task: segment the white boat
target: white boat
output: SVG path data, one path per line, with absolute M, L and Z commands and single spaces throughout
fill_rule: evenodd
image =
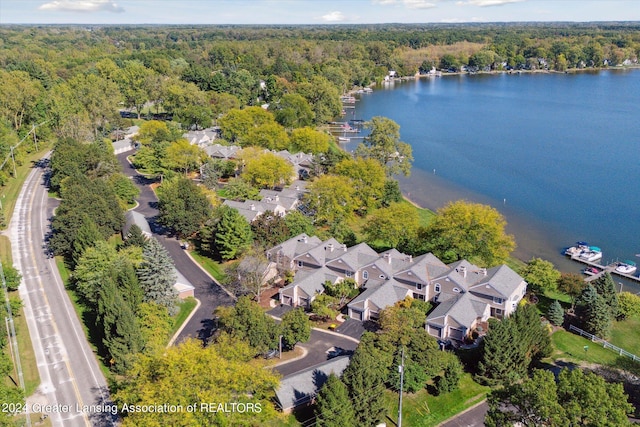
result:
M 346 143 L 350 142 L 350 138 L 346 137 L 338 137 L 338 142 L 342 143 Z
M 617 265 L 615 269 L 616 272 L 624 274 L 628 274 L 630 275 L 634 273 L 637 269 L 636 263 L 635 262 L 626 260 L 627 261 L 617 263 Z
M 591 246 L 586 250 L 582 251 L 579 255 L 579 258 L 585 260 L 585 261 L 594 262 L 602 258 L 602 251 L 597 247 Z
M 569 247 L 564 250 L 564 254 L 572 257 L 574 256 L 578 256 L 582 253 L 589 250 L 589 246 L 587 242 L 578 241 L 574 246 Z

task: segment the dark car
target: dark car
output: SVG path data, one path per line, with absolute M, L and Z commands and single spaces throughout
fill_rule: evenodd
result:
M 351 351 L 344 349 L 340 347 L 334 347 L 333 349 L 328 351 L 327 354 L 328 354 L 328 358 L 331 359 L 339 356 L 346 355 L 351 353 Z

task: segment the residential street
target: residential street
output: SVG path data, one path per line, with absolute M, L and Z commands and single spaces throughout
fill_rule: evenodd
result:
M 26 401 L 29 412 L 46 413 L 53 426 L 83 426 L 90 425 L 107 426 L 115 424 L 116 418 L 107 412 L 102 414 L 87 408 L 83 411 L 83 405 L 97 405 L 102 408 L 111 403 L 106 381 L 85 336 L 82 325 L 65 290 L 53 258 L 49 258 L 45 243 L 45 236 L 49 230 L 49 221 L 55 201 L 49 199 L 43 181 L 44 167 L 35 167 L 28 176 L 18 198 L 9 230 L 14 264 L 23 277 L 20 293 L 38 367 L 41 383 L 35 395 Z
M 149 223 L 154 235 L 167 250 L 172 258 L 176 267 L 185 278 L 195 287 L 194 295 L 202 304 L 181 332 L 177 342 L 190 337 L 206 340 L 212 334 L 213 326 L 213 312 L 219 305 L 229 305 L 233 304 L 233 299 L 227 292 L 196 265 L 180 246 L 180 242 L 175 237 L 169 237 L 167 231 L 157 223 L 158 210 L 156 195 L 149 186 L 153 182 L 138 173 L 127 160 L 127 156 L 133 153 L 130 151 L 116 156 L 123 167 L 124 174 L 133 178 L 135 184 L 140 188 L 139 205 L 134 210 L 144 215 Z

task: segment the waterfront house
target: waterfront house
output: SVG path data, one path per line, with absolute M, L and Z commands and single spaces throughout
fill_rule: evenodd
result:
M 444 341 L 451 340 L 461 341 L 470 336 L 473 331 L 487 326 L 487 320 L 491 317 L 500 319 L 513 313 L 526 293 L 527 285 L 523 278 L 506 265 L 489 268 L 481 268 L 464 259 L 447 265 L 430 253 L 414 257 L 402 253 L 394 249 L 378 253 L 364 243 L 349 248 L 332 238 L 324 241 L 301 234 L 267 251 L 267 258 L 276 264 L 280 272 L 291 270 L 295 272 L 294 282 L 280 291 L 280 302 L 284 304 L 309 307 L 316 295 L 324 292 L 324 283 L 328 280 L 333 283 L 349 278 L 354 279 L 363 292 L 347 304 L 348 316 L 361 321 L 376 320 L 381 310 L 409 296 L 434 303 L 436 307 L 428 314 L 425 327 L 430 334 Z

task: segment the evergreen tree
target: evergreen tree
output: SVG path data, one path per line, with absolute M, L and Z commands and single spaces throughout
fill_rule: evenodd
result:
M 107 351 L 110 364 L 120 373 L 124 372 L 131 364 L 136 353 L 140 352 L 144 344 L 138 322 L 130 305 L 126 302 L 114 281 L 109 278 L 102 285 L 98 299 L 97 318 L 102 325 L 103 335 L 103 343 Z
M 151 237 L 145 245 L 143 252 L 143 262 L 137 270 L 138 279 L 144 294 L 144 302 L 153 302 L 166 307 L 171 315 L 177 314 L 177 307 L 176 305 L 178 294 L 174 287 L 177 277 L 173 262 L 165 248 L 161 245 L 157 239 Z
M 603 300 L 605 304 L 609 307 L 612 317 L 614 317 L 617 313 L 618 302 L 616 286 L 611 274 L 607 272 L 603 275 L 597 279 L 592 282 L 592 283 L 598 294 Z
M 283 217 L 276 215 L 271 211 L 266 211 L 258 217 L 250 224 L 254 239 L 257 242 L 265 248 L 270 248 L 279 244 L 288 239 L 290 235 L 290 231 Z
M 601 338 L 606 338 L 610 330 L 613 317 L 611 310 L 603 298 L 599 295 L 594 286 L 588 284 L 576 301 L 576 314 L 580 320 L 581 326 L 584 330 Z
M 216 225 L 214 239 L 214 248 L 223 260 L 228 260 L 235 259 L 251 246 L 253 235 L 251 227 L 245 218 L 239 214 L 237 210 L 223 205 L 218 209 L 218 213 L 219 220 Z
M 564 311 L 558 300 L 554 300 L 554 301 L 550 306 L 547 313 L 547 317 L 552 324 L 557 326 L 561 325 L 564 321 Z
M 438 394 L 448 393 L 458 389 L 459 382 L 464 372 L 461 364 L 457 357 L 451 356 L 445 365 L 442 375 L 436 378 L 435 384 Z
M 185 178 L 179 178 L 172 181 L 166 181 L 160 188 L 158 192 L 159 201 L 158 206 L 160 213 L 159 219 L 160 223 L 173 229 L 181 236 L 190 236 L 197 232 L 210 216 L 211 205 L 204 192 L 199 186 L 189 179 Z
M 148 239 L 142 232 L 139 226 L 134 223 L 130 228 L 128 233 L 124 242 L 125 247 L 137 246 L 142 248 L 146 243 Z
M 478 371 L 477 378 L 479 382 L 490 385 L 513 383 L 526 375 L 526 366 L 523 366 L 523 362 L 520 351 L 520 345 L 516 342 L 517 336 L 517 329 L 514 322 L 508 318 L 501 321 L 489 319 L 489 329 L 484 338 L 482 349 L 482 358 L 478 365 Z
M 363 336 L 359 345 L 344 373 L 342 378 L 349 391 L 351 400 L 356 416 L 356 425 L 366 427 L 375 426 L 383 419 L 386 411 L 386 406 L 384 397 L 385 381 L 389 373 L 390 361 L 383 352 L 374 346 L 375 336 L 371 333 L 366 332 Z
M 96 242 L 104 240 L 98 228 L 95 224 L 89 217 L 85 215 L 82 224 L 77 231 L 76 238 L 71 242 L 72 248 L 71 255 L 74 265 L 76 264 L 86 249 L 95 245 Z
M 356 417 L 353 406 L 349 398 L 349 392 L 345 384 L 336 375 L 332 373 L 319 391 L 316 400 L 316 407 L 315 411 L 316 419 L 316 426 L 321 427 L 356 427 Z
M 309 318 L 305 313 L 302 308 L 297 308 L 294 310 L 290 311 L 283 315 L 281 325 L 281 332 L 283 339 L 283 346 L 289 349 L 293 349 L 296 343 L 309 341 L 311 330 Z

